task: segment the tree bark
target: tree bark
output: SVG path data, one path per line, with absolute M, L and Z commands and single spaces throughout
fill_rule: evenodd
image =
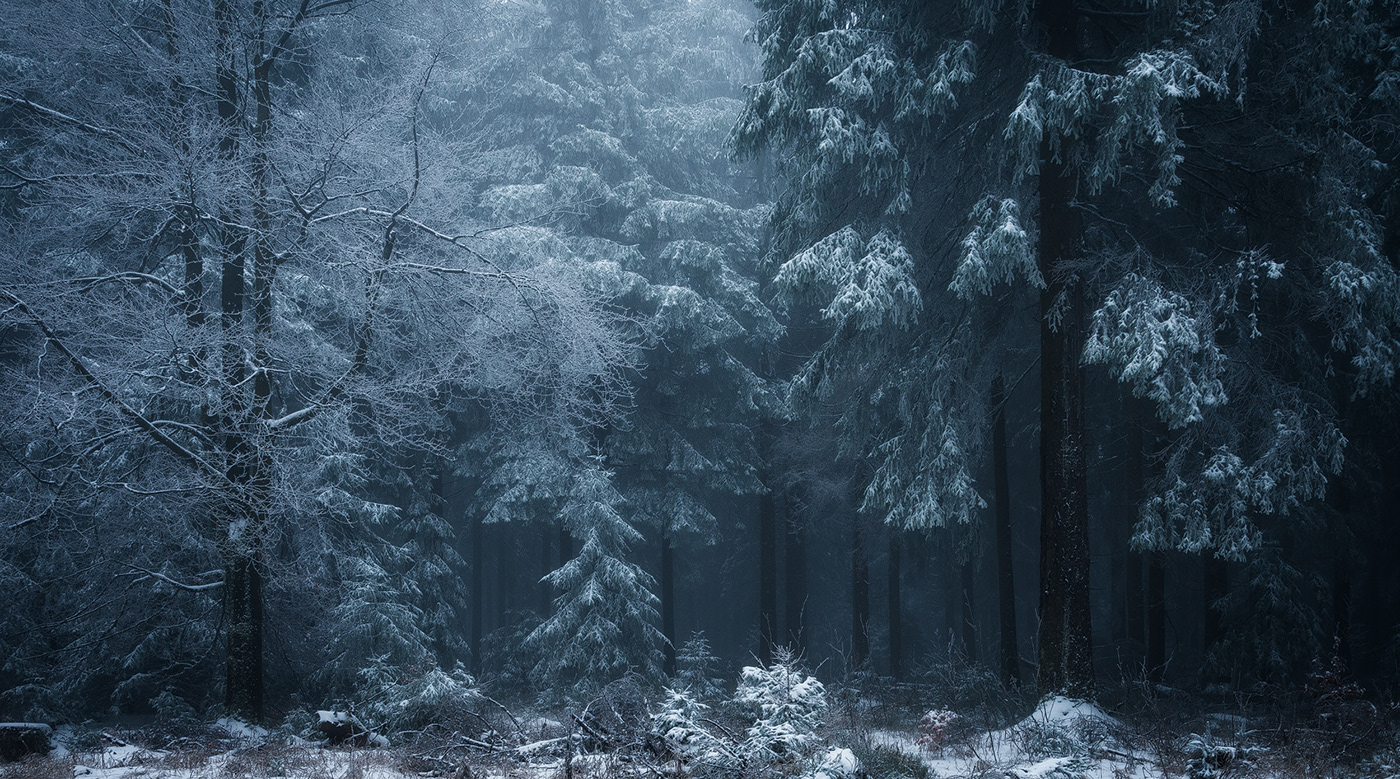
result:
M 263 589 L 262 575 L 256 560 L 249 554 L 234 553 L 226 562 L 224 593 L 225 612 L 228 623 L 227 640 L 225 707 L 231 712 L 252 722 L 261 722 L 264 709 L 263 662 Z
M 674 551 L 669 533 L 662 533 L 661 544 L 660 597 L 661 601 L 662 631 L 666 640 L 664 673 L 669 677 L 674 677 L 676 673 L 676 642 L 674 612 L 675 601 L 674 596 Z
M 975 594 L 975 550 L 968 548 L 966 557 L 960 565 L 961 615 L 960 626 L 965 655 L 970 663 L 978 663 L 980 659 L 979 653 L 980 643 L 977 628 Z
M 903 677 L 902 643 L 903 639 L 901 605 L 901 552 L 899 535 L 891 528 L 888 544 L 888 562 L 887 593 L 889 628 L 889 654 L 890 676 L 897 680 Z
M 539 616 L 543 619 L 549 616 L 551 608 L 551 590 L 544 578 L 555 569 L 552 563 L 553 553 L 553 546 L 550 539 L 551 533 L 548 525 L 541 525 L 540 536 L 540 577 L 537 585 L 538 607 Z
M 508 607 L 507 594 L 511 584 L 509 574 L 513 570 L 512 549 L 509 536 L 509 528 L 514 527 L 509 523 L 495 523 L 494 532 L 496 549 L 494 554 L 495 576 L 494 610 L 495 616 L 494 628 L 498 629 L 505 626 Z
M 1152 552 L 1149 556 L 1147 579 L 1147 655 L 1146 662 L 1149 679 L 1153 682 L 1161 682 L 1164 677 L 1166 658 L 1166 645 L 1165 560 L 1162 552 Z
M 777 608 L 776 536 L 776 506 L 772 488 L 765 490 L 758 500 L 759 550 L 759 637 L 758 658 L 763 665 L 771 664 L 776 632 Z
M 1041 618 L 1038 690 L 1043 694 L 1061 693 L 1084 698 L 1093 696 L 1092 649 L 1090 627 L 1086 441 L 1084 419 L 1084 376 L 1081 364 L 1084 290 L 1082 281 L 1067 278 L 1064 264 L 1079 257 L 1082 228 L 1080 216 L 1073 204 L 1077 181 L 1067 164 L 1058 159 L 1048 137 L 1042 141 L 1039 181 L 1039 268 L 1048 285 L 1041 295 L 1041 470 L 1042 504 L 1040 589 Z M 1038 8 L 1047 34 L 1047 54 L 1071 64 L 1077 59 L 1077 13 L 1072 0 L 1050 0 Z M 1060 156 L 1069 158 L 1072 139 L 1061 140 Z
M 471 522 L 471 591 L 470 664 L 472 674 L 478 676 L 482 673 L 481 652 L 481 641 L 483 633 L 484 589 L 484 532 L 481 511 L 473 511 Z
M 1332 569 L 1332 629 L 1336 654 L 1349 668 L 1352 662 L 1352 631 L 1351 626 L 1352 586 L 1350 546 L 1344 520 L 1339 517 L 1336 521 L 1338 528 L 1333 532 Z
M 1019 644 L 1016 618 L 1012 527 L 1011 522 L 1005 412 L 1005 394 L 1003 377 L 999 374 L 992 379 L 990 398 L 992 409 L 992 457 L 993 461 L 995 528 L 997 551 L 998 598 L 1000 637 L 1000 665 L 1004 681 L 1020 681 Z
M 220 232 L 220 319 L 223 341 L 221 374 L 222 381 L 219 425 L 228 481 L 242 493 L 225 497 L 220 518 L 226 531 L 224 606 L 227 620 L 225 708 L 233 715 L 260 722 L 263 712 L 262 658 L 263 640 L 261 575 L 257 565 L 256 537 L 260 529 L 250 488 L 256 480 L 250 446 L 242 431 L 246 421 L 247 404 L 242 388 L 246 372 L 241 340 L 245 303 L 245 238 L 236 215 L 226 213 Z M 219 152 L 234 163 L 238 152 L 240 91 L 232 51 L 234 21 L 228 3 L 221 0 L 214 5 L 218 38 L 227 49 L 216 70 L 217 111 L 222 123 Z
M 1203 609 L 1202 613 L 1203 639 L 1202 646 L 1203 658 L 1208 660 L 1212 649 L 1223 638 L 1221 615 L 1215 604 L 1228 595 L 1229 573 L 1228 562 L 1206 551 L 1202 558 L 1202 575 Z M 1218 677 L 1206 674 L 1203 670 L 1203 682 L 1222 681 Z M 1202 669 L 1208 668 L 1210 664 L 1203 662 Z
M 1130 397 L 1127 402 L 1129 420 L 1126 437 L 1127 461 L 1125 480 L 1127 489 L 1132 490 L 1131 511 L 1127 520 L 1130 543 L 1135 529 L 1139 508 L 1146 495 L 1146 439 L 1145 430 L 1149 420 L 1145 418 L 1142 402 Z M 1128 639 L 1141 645 L 1146 643 L 1146 601 L 1143 584 L 1144 562 L 1142 553 L 1129 548 L 1125 556 L 1125 625 Z
M 559 563 L 558 567 L 561 568 L 569 562 L 574 556 L 573 543 L 573 538 L 569 530 L 565 524 L 560 522 L 558 526 L 558 545 Z
M 784 508 L 786 533 L 784 541 L 785 571 L 784 641 L 794 652 L 800 654 L 804 649 L 804 614 L 807 597 L 805 533 L 802 527 L 798 487 L 793 487 L 788 493 Z
M 863 492 L 859 478 L 854 478 L 852 484 L 851 506 L 852 518 L 852 569 L 851 586 L 852 608 L 852 665 L 857 668 L 865 663 L 869 656 L 868 624 L 869 620 L 869 569 L 862 515 L 859 510 L 860 496 Z

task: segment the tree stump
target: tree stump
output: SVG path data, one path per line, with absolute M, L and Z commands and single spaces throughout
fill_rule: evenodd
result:
M 52 730 L 49 725 L 37 723 L 0 723 L 0 761 L 8 762 L 18 760 L 29 754 L 46 755 L 52 748 L 51 742 Z

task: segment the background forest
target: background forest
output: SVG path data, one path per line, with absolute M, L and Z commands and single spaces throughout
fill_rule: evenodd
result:
M 747 737 L 776 761 L 802 753 L 827 701 L 918 700 L 917 709 L 1026 711 L 1047 695 L 1120 704 L 1190 695 L 1189 708 L 1305 707 L 1344 698 L 1383 713 L 1400 685 L 1400 495 L 1396 369 L 1400 359 L 1400 9 L 1390 2 L 991 0 L 257 0 L 3 0 L 0 54 L 0 718 L 65 724 L 121 715 L 279 723 L 319 709 L 347 710 L 373 731 L 418 732 L 462 706 L 577 708 L 630 684 L 675 744 L 724 744 L 698 712 L 740 683 L 728 710 L 758 712 Z

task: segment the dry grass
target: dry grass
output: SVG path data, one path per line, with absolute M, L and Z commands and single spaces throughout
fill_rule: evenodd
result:
M 55 759 L 33 755 L 29 755 L 16 762 L 10 763 L 0 763 L 0 779 L 70 779 L 74 776 L 73 761 L 64 759 Z

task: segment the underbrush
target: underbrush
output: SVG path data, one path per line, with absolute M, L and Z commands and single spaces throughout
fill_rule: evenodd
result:
M 81 775 L 84 767 L 105 771 L 103 779 L 309 778 L 374 779 L 427 776 L 486 779 L 989 779 L 1105 777 L 1224 779 L 1400 776 L 1400 737 L 1395 706 L 1377 704 L 1351 683 L 1332 683 L 1322 674 L 1306 692 L 1285 697 L 1266 690 L 1210 696 L 1132 681 L 1103 691 L 1103 708 L 1063 699 L 1036 700 L 962 659 L 927 664 L 912 678 L 898 682 L 858 672 L 824 685 L 790 655 L 780 652 L 772 665 L 745 667 L 732 694 L 711 683 L 659 688 L 639 677 L 627 677 L 597 690 L 589 699 L 546 709 L 499 701 L 460 678 L 445 674 L 385 680 L 375 697 L 350 706 L 344 718 L 366 728 L 364 739 L 335 742 L 319 732 L 314 712 L 295 712 L 275 731 L 182 718 L 129 728 L 63 728 L 64 757 L 29 758 L 0 768 L 0 778 L 46 779 Z M 372 726 L 388 737 L 386 743 L 369 738 Z

